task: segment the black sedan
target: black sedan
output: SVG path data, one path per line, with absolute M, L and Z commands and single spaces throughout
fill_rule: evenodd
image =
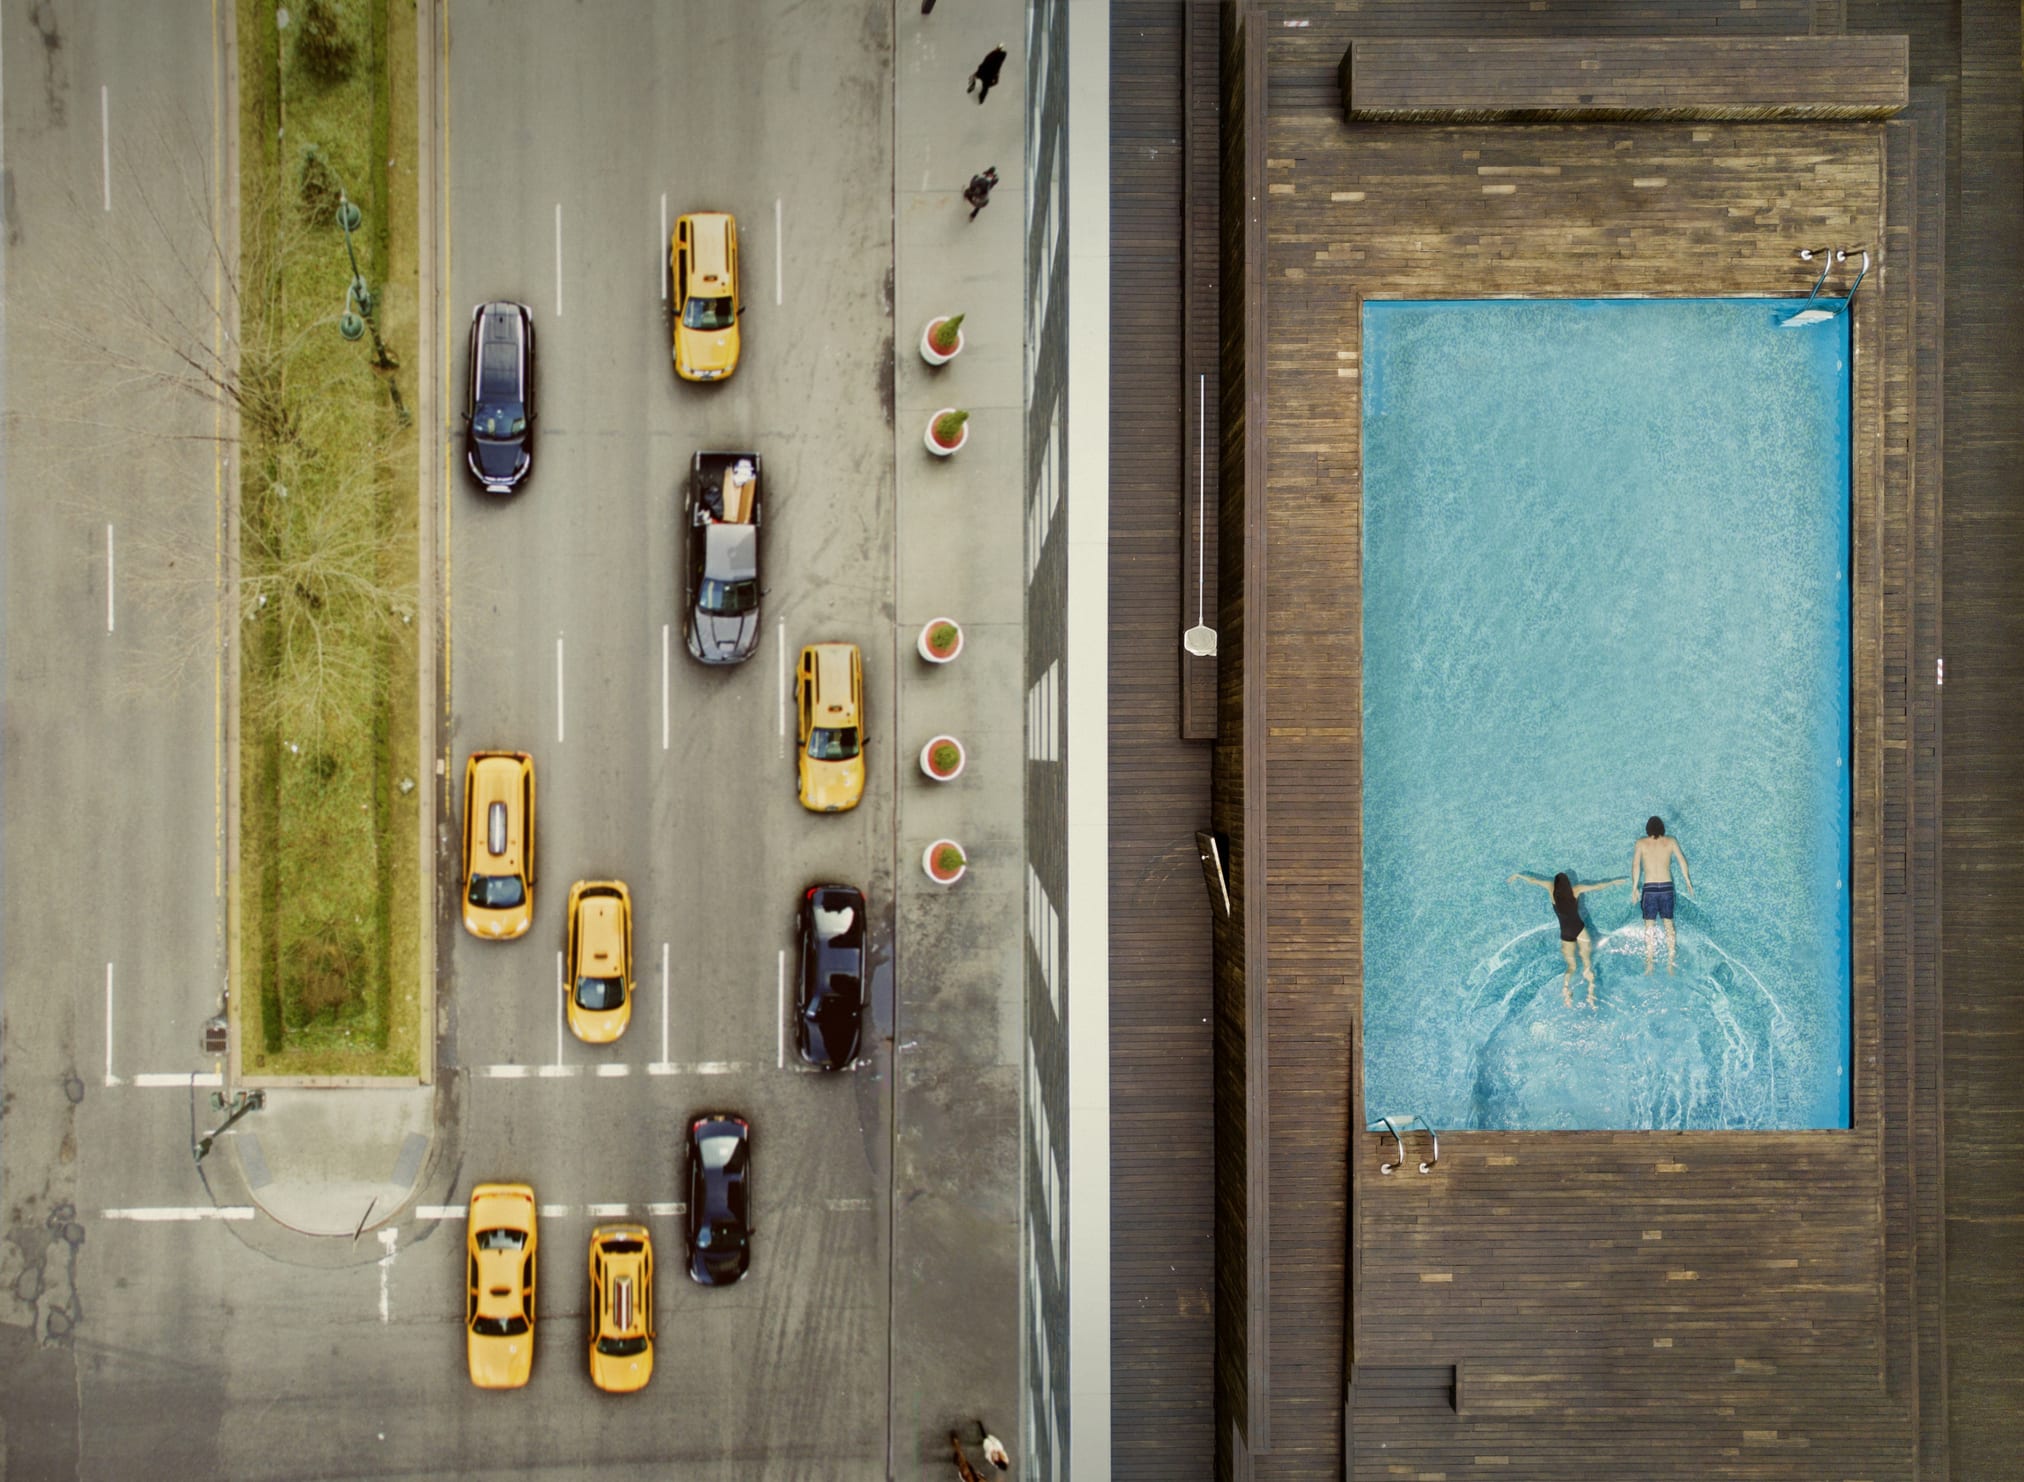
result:
M 688 1136 L 687 1223 L 689 1274 L 699 1285 L 716 1286 L 734 1284 L 749 1267 L 749 1204 L 750 1126 L 744 1119 L 726 1112 L 693 1117 Z
M 473 313 L 470 335 L 466 449 L 467 467 L 487 493 L 511 493 L 531 472 L 535 407 L 535 339 L 531 313 L 525 306 L 508 300 L 480 304 Z
M 796 1006 L 797 1047 L 802 1060 L 826 1071 L 849 1065 L 857 1056 L 861 1030 L 866 939 L 864 895 L 848 885 L 817 885 L 805 891 L 798 910 L 798 982 Z

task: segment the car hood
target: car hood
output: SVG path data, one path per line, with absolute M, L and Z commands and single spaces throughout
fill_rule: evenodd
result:
M 473 438 L 471 444 L 471 460 L 474 471 L 486 482 L 515 483 L 524 472 L 528 461 L 524 447 L 520 443 L 481 440 Z
M 696 609 L 691 613 L 690 646 L 692 654 L 706 663 L 727 663 L 740 661 L 751 656 L 756 647 L 759 613 L 755 610 L 733 615 L 711 613 Z
M 630 995 L 621 1007 L 609 1010 L 587 1010 L 577 1003 L 572 995 L 567 1004 L 567 1018 L 570 1029 L 577 1038 L 585 1043 L 600 1044 L 613 1043 L 623 1036 L 629 1026 L 630 1016 Z
M 865 772 L 862 756 L 839 762 L 818 761 L 803 755 L 803 762 L 806 772 L 805 799 L 810 808 L 817 811 L 842 811 L 856 806 L 862 796 Z
M 593 1383 L 602 1390 L 609 1392 L 627 1392 L 639 1390 L 647 1384 L 653 1372 L 653 1353 L 651 1347 L 641 1354 L 623 1357 L 600 1353 L 593 1342 L 590 1348 L 589 1364 Z
M 692 1255 L 690 1263 L 690 1274 L 699 1284 L 715 1286 L 736 1283 L 745 1273 L 749 1252 L 746 1248 L 721 1254 L 707 1253 L 699 1251 Z
M 484 939 L 511 940 L 522 936 L 530 929 L 532 922 L 532 891 L 528 890 L 525 902 L 518 907 L 499 909 L 487 909 L 466 904 L 463 909 L 465 926 L 470 933 Z
M 530 1332 L 514 1337 L 502 1337 L 467 1334 L 467 1355 L 471 1380 L 477 1387 L 498 1389 L 523 1387 L 530 1378 L 534 1334 Z
M 739 355 L 739 341 L 737 328 L 718 331 L 701 331 L 691 329 L 677 321 L 675 351 L 678 367 L 691 372 L 727 375 L 736 367 Z

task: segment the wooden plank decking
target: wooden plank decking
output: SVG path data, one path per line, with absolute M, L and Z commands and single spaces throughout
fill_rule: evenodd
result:
M 1338 66 L 1345 115 L 1354 122 L 1558 122 L 1628 120 L 1882 119 L 1905 108 L 1908 92 L 1908 47 L 1902 36 L 1494 38 L 1431 37 L 1357 39 Z
M 1192 609 L 1194 558 L 1183 531 L 1191 523 L 1195 401 L 1183 386 L 1183 105 L 1185 18 L 1180 0 L 1121 0 L 1112 7 L 1110 610 L 1110 1035 L 1112 1242 L 1112 1477 L 1162 1479 L 1191 1474 L 1213 1450 L 1212 1216 L 1211 959 L 1208 905 L 1192 837 L 1209 816 L 1209 747 L 1182 739 L 1188 664 L 1208 668 L 1192 681 L 1213 697 L 1214 660 L 1184 660 L 1180 650 L 1183 605 Z M 1196 710 L 1212 727 L 1214 716 L 1197 697 Z
M 1843 4 L 1523 6 L 1341 2 L 1282 15 L 1248 5 L 1230 29 L 1224 199 L 1261 202 L 1262 223 L 1233 208 L 1224 218 L 1224 667 L 1216 815 L 1238 838 L 1241 918 L 1218 944 L 1219 1095 L 1240 1123 L 1219 1139 L 1219 1265 L 1218 1388 L 1252 1455 L 1218 1436 L 1221 1476 L 1902 1477 L 1943 1475 L 1949 1453 L 1947 1291 L 1960 1266 L 1940 1236 L 1939 1121 L 1940 1028 L 1956 1039 L 1937 968 L 1939 586 L 1943 456 L 1942 383 L 2013 411 L 1979 447 L 1994 499 L 2014 497 L 2018 464 L 2016 346 L 1964 336 L 1974 369 L 1961 372 L 1946 246 L 1952 138 L 1969 128 L 1929 86 L 1891 123 L 1651 123 L 1512 128 L 1345 125 L 1328 82 L 1353 39 L 1390 34 L 1798 34 L 1842 28 Z M 1360 477 L 1356 410 L 1361 297 L 1775 292 L 1813 240 L 1870 241 L 1882 258 L 1855 311 L 1856 960 L 1854 1126 L 1849 1133 L 1450 1135 L 1436 1174 L 1379 1179 L 1379 1140 L 1361 1133 L 1358 718 L 1339 681 L 1359 671 Z M 1996 29 L 1983 133 L 2002 211 L 2016 214 L 2015 13 Z M 1948 1131 L 1999 1104 L 2014 1120 L 1973 1123 L 1982 1149 L 2015 1149 L 2016 1089 L 1990 1075 Z M 1977 1315 L 1999 1352 L 2017 1351 L 2017 1271 L 1976 1270 L 1996 1316 Z M 1987 1245 L 2018 1185 L 1989 1178 L 1993 1155 L 1975 1169 L 1997 1196 L 1955 1218 Z M 2003 1380 L 1998 1363 L 1975 1358 L 1972 1400 L 1986 1411 Z M 1979 321 L 2016 324 L 2018 293 L 1993 285 Z M 2015 587 L 1983 567 L 1981 581 L 2012 604 L 1994 628 L 2015 635 Z M 2015 1043 L 2015 995 L 1979 1019 Z M 2024 796 L 1987 784 L 1982 795 L 2015 825 Z M 1926 33 L 1910 49 L 1930 66 L 1949 44 Z M 1995 546 L 2021 548 L 2014 513 Z

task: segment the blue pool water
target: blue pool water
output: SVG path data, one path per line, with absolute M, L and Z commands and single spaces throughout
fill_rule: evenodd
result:
M 1849 318 L 1782 330 L 1790 299 L 1367 302 L 1363 322 L 1364 1103 L 1369 1116 L 1423 1114 L 1441 1128 L 1823 1128 L 1850 1124 Z M 1582 897 L 1596 949 L 1597 1010 L 1577 969 L 1572 1010 L 1562 1000 L 1563 961 L 1547 892 L 1506 878 L 1514 871 L 1591 883 L 1628 874 L 1634 841 L 1655 813 L 1684 849 L 1695 893 L 1677 892 L 1678 973 L 1644 973 L 1644 927 L 1626 885 Z

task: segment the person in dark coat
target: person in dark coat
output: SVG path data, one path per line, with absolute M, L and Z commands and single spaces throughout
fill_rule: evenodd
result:
M 966 92 L 975 91 L 978 95 L 977 101 L 981 105 L 991 88 L 998 83 L 1002 67 L 1006 59 L 1007 53 L 1005 46 L 1000 44 L 987 53 L 975 71 L 971 74 Z
M 995 167 L 988 167 L 985 171 L 972 177 L 963 194 L 963 198 L 972 208 L 969 219 L 973 220 L 980 210 L 987 204 L 992 189 L 999 179 Z

